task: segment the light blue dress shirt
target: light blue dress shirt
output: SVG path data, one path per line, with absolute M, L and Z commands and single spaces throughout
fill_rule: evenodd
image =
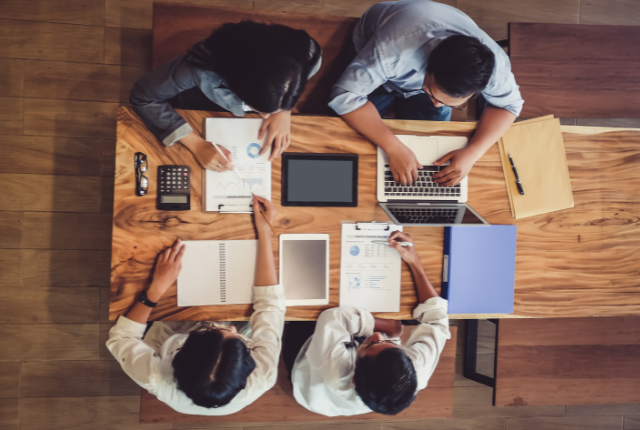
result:
M 509 58 L 503 50 L 463 12 L 450 6 L 426 0 L 402 0 L 395 2 L 377 3 L 366 11 L 354 30 L 353 40 L 357 55 L 332 89 L 330 107 L 340 115 L 352 112 L 366 104 L 368 95 L 381 86 L 406 98 L 423 93 L 423 85 L 430 52 L 445 38 L 455 35 L 464 35 L 477 38 L 494 53 L 496 66 L 487 86 L 482 93 L 489 104 L 495 107 L 504 109 L 518 116 L 522 109 L 523 102 L 511 68 Z

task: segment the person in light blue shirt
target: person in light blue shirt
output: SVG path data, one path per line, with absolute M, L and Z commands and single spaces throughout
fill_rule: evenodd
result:
M 509 128 L 521 111 L 523 101 L 511 70 L 508 57 L 500 47 L 466 15 L 456 8 L 426 0 L 401 0 L 376 4 L 366 11 L 354 30 L 353 43 L 357 54 L 333 88 L 329 106 L 351 126 L 385 151 L 395 180 L 403 184 L 412 184 L 417 178 L 417 170 L 422 168 L 413 152 L 397 139 L 381 119 L 393 101 L 396 106 L 396 117 L 402 119 L 433 120 L 449 120 L 452 108 L 463 108 L 473 96 L 482 95 L 487 103 L 476 130 L 467 147 L 449 153 L 434 164 L 441 165 L 450 160 L 450 164 L 434 176 L 434 181 L 446 186 L 456 185 L 467 175 L 475 163 Z
M 258 112 L 264 119 L 257 140 L 268 134 L 262 153 L 272 148 L 270 160 L 279 156 L 291 144 L 290 123 L 291 111 L 306 87 L 308 79 L 318 71 L 321 65 L 321 47 L 306 31 L 293 29 L 282 25 L 244 21 L 239 23 L 226 23 L 214 30 L 210 36 L 197 44 L 187 53 L 154 70 L 139 80 L 130 91 L 130 100 L 135 110 L 150 131 L 167 147 L 179 142 L 188 148 L 204 168 L 217 171 L 228 171 L 234 169 L 229 151 L 218 145 L 224 156 L 185 121 L 170 105 L 169 100 L 180 93 L 194 95 L 206 103 L 205 110 L 226 110 L 241 118 L 249 111 Z M 202 106 L 185 106 L 191 109 L 202 109 Z

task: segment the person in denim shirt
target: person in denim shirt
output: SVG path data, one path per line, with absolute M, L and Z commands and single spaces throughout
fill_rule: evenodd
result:
M 149 130 L 168 148 L 178 141 L 188 148 L 204 168 L 217 171 L 233 170 L 233 165 L 229 162 L 179 115 L 169 103 L 169 99 L 183 92 L 197 88 L 207 99 L 238 117 L 243 117 L 246 112 L 256 111 L 264 118 L 258 140 L 268 132 L 267 142 L 262 149 L 263 153 L 273 146 L 270 160 L 277 157 L 290 145 L 290 118 L 292 109 L 305 89 L 308 79 L 317 72 L 321 64 L 321 48 L 304 30 L 297 30 L 281 25 L 244 21 L 239 23 L 226 23 L 214 30 L 208 38 L 198 43 L 186 54 L 154 70 L 139 80 L 130 92 L 130 102 Z M 230 161 L 231 154 L 225 148 L 219 147 Z

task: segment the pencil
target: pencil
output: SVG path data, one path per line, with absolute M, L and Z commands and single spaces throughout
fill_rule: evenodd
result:
M 277 234 L 274 228 L 269 220 L 266 215 L 262 208 L 262 206 L 258 201 L 259 210 L 261 214 L 265 217 L 265 219 L 270 227 L 273 234 L 277 236 Z

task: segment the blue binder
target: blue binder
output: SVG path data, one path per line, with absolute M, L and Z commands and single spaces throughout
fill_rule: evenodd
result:
M 516 243 L 517 227 L 509 225 L 445 227 L 442 290 L 442 297 L 449 301 L 449 314 L 506 314 L 513 313 L 514 303 Z

